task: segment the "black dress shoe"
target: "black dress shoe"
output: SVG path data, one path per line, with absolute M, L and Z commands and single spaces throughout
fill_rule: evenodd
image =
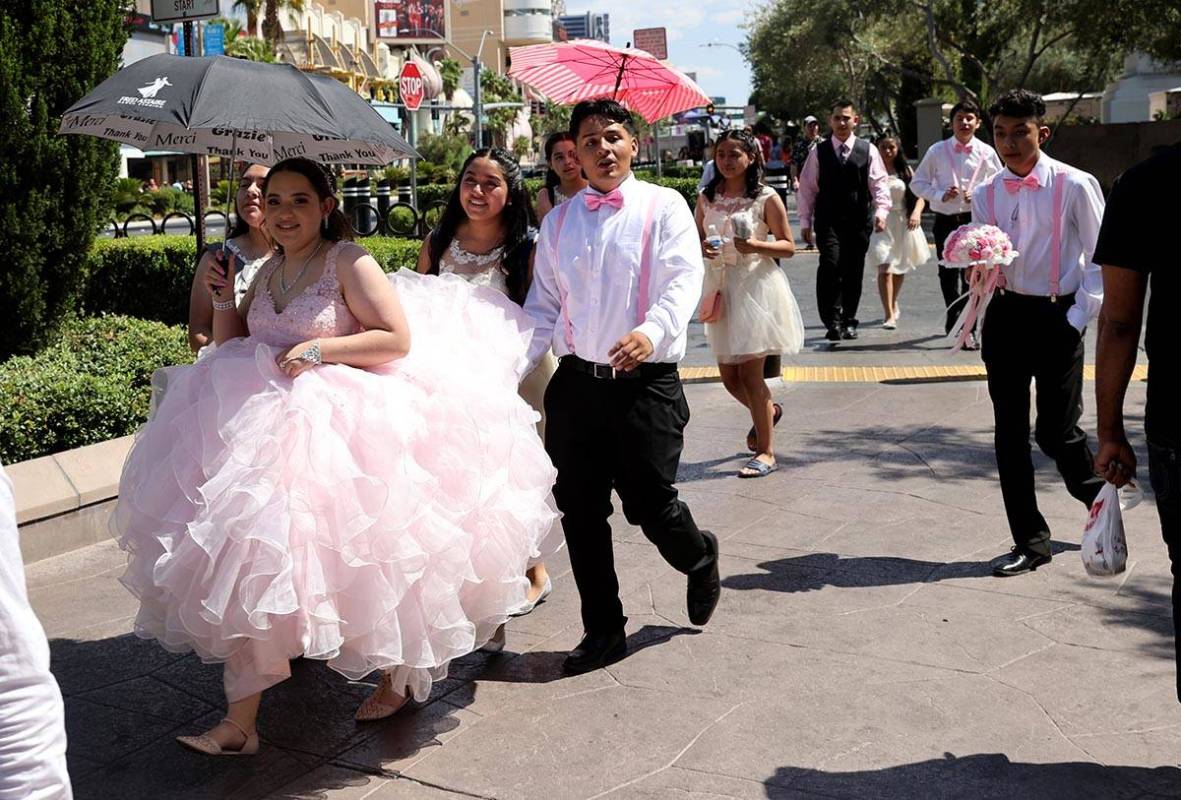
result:
M 613 663 L 627 655 L 627 643 L 624 628 L 610 633 L 587 633 L 577 647 L 569 653 L 563 663 L 563 670 L 569 674 L 582 674 Z
M 990 563 L 994 576 L 1005 577 L 1018 575 L 1033 571 L 1052 560 L 1052 556 L 1048 554 L 1043 555 L 1030 553 L 1014 548 L 1011 552 L 994 559 Z
M 856 327 L 846 327 L 841 332 L 841 337 L 846 340 L 854 340 L 858 338 L 858 333 Z
M 835 328 L 829 328 L 825 335 L 826 340 L 831 341 L 839 341 L 841 337 L 841 334 L 839 330 Z
M 718 566 L 718 543 L 715 535 L 707 531 L 701 531 L 712 558 L 710 563 L 691 572 L 688 577 L 687 598 L 687 609 L 690 622 L 696 626 L 703 626 L 709 621 L 719 600 L 721 587 Z

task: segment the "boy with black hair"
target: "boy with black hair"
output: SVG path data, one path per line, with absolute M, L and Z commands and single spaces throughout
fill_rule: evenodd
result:
M 717 539 L 699 528 L 674 487 L 689 411 L 676 366 L 685 354 L 688 325 L 700 298 L 704 267 L 694 219 L 684 199 L 676 191 L 637 180 L 630 171 L 638 146 L 630 113 L 614 100 L 584 101 L 573 108 L 570 127 L 589 186 L 545 217 L 535 253 L 534 280 L 524 309 L 536 324 L 529 357 L 535 363 L 551 345 L 560 362 L 546 393 L 546 447 L 559 473 L 553 492 L 560 511 L 574 577 L 579 592 L 585 636 L 564 662 L 566 672 L 583 673 L 626 656 L 625 622 L 614 564 L 610 524 L 612 488 L 619 494 L 627 521 L 639 526 L 669 564 L 688 576 L 687 603 L 690 623 L 703 626 L 712 614 L 720 594 Z
M 871 231 L 885 231 L 885 220 L 892 205 L 886 168 L 876 147 L 854 135 L 860 119 L 852 100 L 841 99 L 833 103 L 830 119 L 831 137 L 809 152 L 801 173 L 797 203 L 802 239 L 810 246 L 815 238 L 820 256 L 816 282 L 818 311 L 829 341 L 857 339 L 857 315 L 862 289 L 864 267 Z
M 1051 560 L 1051 534 L 1037 504 L 1030 444 L 1030 383 L 1036 383 L 1036 440 L 1043 453 L 1054 459 L 1071 495 L 1089 507 L 1104 483 L 1092 472 L 1093 456 L 1079 422 L 1081 416 L 1085 327 L 1099 312 L 1103 299 L 1102 273 L 1092 260 L 1105 204 L 1096 178 L 1048 156 L 1040 149 L 1051 134 L 1044 122 L 1045 105 L 1040 96 L 1025 90 L 1012 90 L 999 96 L 989 109 L 997 151 L 1006 168 L 976 188 L 971 202 L 973 222 L 997 225 L 1008 234 L 1018 254 L 1012 263 L 1003 267 L 1002 287 L 992 299 L 984 321 L 982 351 L 995 418 L 995 451 L 1005 508 L 1015 547 L 992 562 L 994 575 L 1008 576 L 1026 573 Z
M 961 100 L 952 107 L 950 117 L 953 136 L 936 143 L 928 149 L 915 172 L 910 185 L 913 192 L 927 201 L 935 216 L 933 231 L 938 258 L 942 260 L 944 243 L 953 230 L 971 221 L 971 196 L 975 187 L 989 181 L 1003 166 L 994 149 L 974 136 L 982 123 L 981 109 L 971 100 Z M 960 300 L 967 291 L 966 271 L 939 265 L 937 270 L 946 310 L 945 333 L 950 333 L 967 300 Z M 975 349 L 975 342 L 970 342 L 967 349 Z

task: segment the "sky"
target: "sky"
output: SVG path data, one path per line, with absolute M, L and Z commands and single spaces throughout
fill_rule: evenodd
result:
M 706 47 L 702 45 L 714 42 L 736 46 L 745 41 L 745 32 L 742 28 L 753 0 L 566 0 L 567 14 L 580 14 L 588 12 L 609 14 L 611 45 L 624 46 L 633 39 L 632 31 L 638 28 L 666 27 L 670 62 L 684 72 L 696 72 L 698 85 L 711 97 L 725 97 L 729 105 L 745 106 L 751 90 L 750 69 L 742 56 L 731 47 Z

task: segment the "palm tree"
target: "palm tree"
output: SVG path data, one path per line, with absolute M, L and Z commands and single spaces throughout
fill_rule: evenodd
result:
M 296 12 L 302 12 L 304 8 L 304 0 L 265 0 L 265 9 L 263 21 L 263 37 L 273 45 L 277 45 L 283 39 L 283 32 L 278 17 L 279 8 L 287 8 Z
M 244 10 L 246 17 L 246 29 L 249 36 L 256 36 L 258 29 L 259 12 L 262 6 L 262 0 L 235 0 L 233 7 L 236 10 Z

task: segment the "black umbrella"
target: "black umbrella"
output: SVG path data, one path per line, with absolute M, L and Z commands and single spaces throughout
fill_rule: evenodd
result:
M 63 114 L 60 132 L 93 135 L 145 149 L 176 151 L 230 157 L 268 165 L 287 157 L 302 156 L 323 163 L 383 165 L 403 157 L 417 158 L 417 153 L 364 99 L 331 77 L 305 73 L 288 64 L 268 64 L 224 57 L 186 57 L 158 54 L 129 65 L 107 79 Z

